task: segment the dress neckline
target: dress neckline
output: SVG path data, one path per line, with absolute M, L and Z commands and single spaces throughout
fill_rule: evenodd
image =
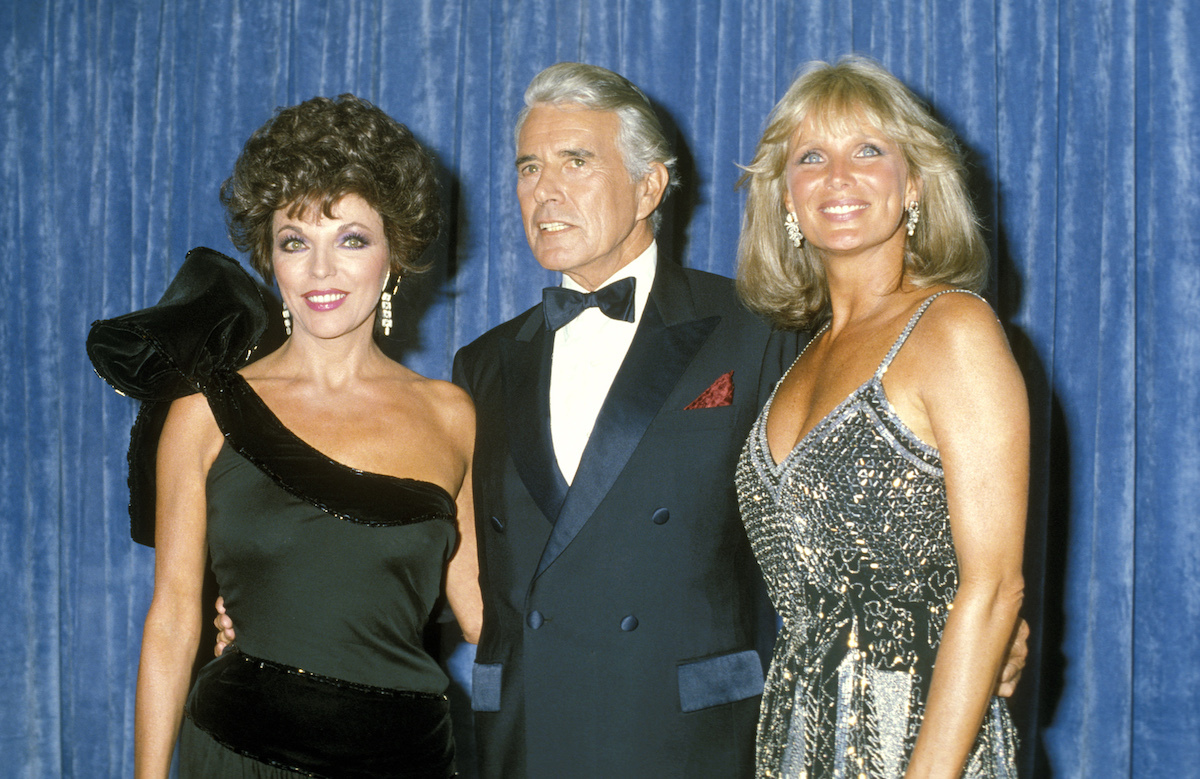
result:
M 775 386 L 765 404 L 761 417 L 762 422 L 756 431 L 760 446 L 773 472 L 777 475 L 784 472 L 788 463 L 804 450 L 808 449 L 818 433 L 832 427 L 859 398 L 873 390 L 883 409 L 910 444 L 931 456 L 940 458 L 939 450 L 918 437 L 900 417 L 887 396 L 882 380 L 892 362 L 920 319 L 935 299 L 945 294 L 957 292 L 975 295 L 968 290 L 954 288 L 940 291 L 924 299 L 872 374 L 810 428 L 777 462 L 768 442 L 767 429 L 771 409 L 778 389 L 809 348 L 831 326 L 828 322 L 823 325 L 804 347 Z
M 285 425 L 244 376 L 240 372 L 232 371 L 231 375 L 235 377 L 245 394 L 268 422 L 282 434 L 287 436 L 298 446 L 331 467 L 361 477 L 386 480 L 406 485 L 422 485 L 439 491 L 453 503 L 453 497 L 446 488 L 436 483 L 425 480 L 396 476 L 354 468 L 330 457 L 306 441 Z
M 354 523 L 375 526 L 406 524 L 436 518 L 453 520 L 457 513 L 455 501 L 446 488 L 428 481 L 359 470 L 328 457 L 286 427 L 244 377 L 232 369 L 213 373 L 205 392 L 217 423 L 230 447 L 286 491 L 334 516 Z

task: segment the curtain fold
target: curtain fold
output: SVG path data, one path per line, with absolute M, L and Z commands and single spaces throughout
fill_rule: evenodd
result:
M 1134 243 L 1136 298 L 1133 313 L 1136 333 L 1132 381 L 1137 410 L 1135 439 L 1132 624 L 1133 642 L 1130 740 L 1134 773 L 1147 776 L 1171 774 L 1200 761 L 1200 744 L 1179 727 L 1194 731 L 1200 719 L 1196 690 L 1200 689 L 1200 650 L 1194 637 L 1200 634 L 1200 523 L 1196 519 L 1200 496 L 1200 446 L 1195 418 L 1200 407 L 1200 328 L 1197 321 L 1200 299 L 1200 225 L 1193 216 L 1200 206 L 1200 129 L 1196 107 L 1200 99 L 1200 51 L 1195 44 L 1195 32 L 1200 29 L 1200 6 L 1183 0 L 1149 4 L 1135 21 L 1136 101 L 1135 181 L 1132 198 L 1127 191 L 1121 207 L 1136 218 Z
M 771 109 L 803 62 L 857 52 L 877 58 L 911 86 L 959 134 L 972 165 L 972 183 L 996 263 L 992 295 L 1029 386 L 1034 435 L 1025 614 L 1034 627 L 1031 662 L 1013 705 L 1022 726 L 1024 775 L 1169 775 L 1200 762 L 1200 648 L 1200 531 L 1194 507 L 1200 503 L 1200 262 L 1200 111 L 1200 6 L 1190 0 L 930 0 L 905 2 L 801 0 L 622 0 L 606 3 L 559 0 L 293 0 L 287 3 L 40 0 L 0 7 L 0 183 L 0 281 L 10 300 L 0 310 L 0 590 L 10 597 L 0 619 L 8 650 L 0 671 L 0 747 L 18 777 L 131 775 L 134 685 L 141 628 L 152 585 L 153 553 L 128 541 L 125 451 L 135 408 L 94 376 L 82 347 L 90 321 L 153 304 L 193 245 L 232 253 L 216 194 L 244 141 L 274 110 L 318 94 L 358 93 L 408 125 L 439 161 L 446 220 L 426 277 L 405 287 L 400 331 L 387 348 L 420 373 L 446 379 L 455 349 L 536 302 L 554 276 L 537 268 L 526 247 L 514 191 L 512 123 L 529 79 L 552 62 L 576 59 L 616 69 L 638 84 L 660 108 L 678 148 L 683 186 L 668 206 L 660 244 L 691 267 L 732 275 L 743 197 L 733 188 Z

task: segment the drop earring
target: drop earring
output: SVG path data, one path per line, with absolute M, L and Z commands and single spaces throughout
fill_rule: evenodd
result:
M 803 235 L 798 225 L 798 221 L 794 213 L 788 212 L 785 221 L 785 230 L 788 238 L 794 248 L 800 248 L 804 240 Z
M 285 332 L 289 337 L 292 333 L 292 325 L 290 312 L 285 301 L 282 305 L 282 314 Z
M 918 201 L 914 200 L 910 204 L 907 210 L 908 216 L 906 226 L 907 235 L 911 237 L 914 233 L 920 218 L 920 211 Z
M 381 294 L 380 305 L 380 317 L 382 330 L 385 336 L 389 336 L 393 325 L 393 321 L 392 298 L 398 291 L 399 284 L 402 277 L 398 275 L 396 281 L 390 292 L 385 283 L 385 287 Z

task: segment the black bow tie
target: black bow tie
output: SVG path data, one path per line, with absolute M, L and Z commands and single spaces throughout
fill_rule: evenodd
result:
M 635 278 L 627 277 L 593 292 L 585 293 L 560 287 L 545 288 L 543 292 L 543 310 L 547 327 L 552 333 L 567 324 L 589 307 L 598 307 L 608 318 L 629 322 L 634 322 L 634 300 Z

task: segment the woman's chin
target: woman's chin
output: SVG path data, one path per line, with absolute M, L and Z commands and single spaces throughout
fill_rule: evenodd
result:
M 320 321 L 308 324 L 300 331 L 293 332 L 302 332 L 311 338 L 322 341 L 332 341 L 344 338 L 353 338 L 366 331 L 369 336 L 373 323 L 373 318 L 354 323 L 327 321 Z

